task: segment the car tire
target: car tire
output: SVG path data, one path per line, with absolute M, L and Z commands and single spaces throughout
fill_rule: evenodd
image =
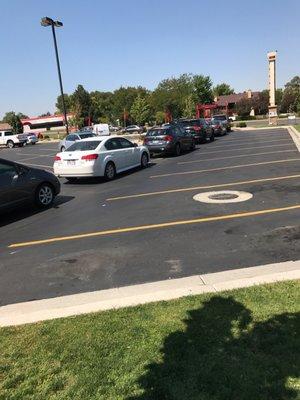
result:
M 7 147 L 11 149 L 14 147 L 14 142 L 12 140 L 8 140 L 6 144 Z
M 181 154 L 181 147 L 179 143 L 177 143 L 175 147 L 174 154 L 176 156 L 180 156 Z
M 107 163 L 105 167 L 104 176 L 105 180 L 110 181 L 114 180 L 116 175 L 116 169 L 114 163 L 110 161 L 110 162 Z
M 43 183 L 36 189 L 35 196 L 35 204 L 40 208 L 46 208 L 50 207 L 53 203 L 55 198 L 55 195 L 53 187 L 48 183 Z
M 61 152 L 64 152 L 66 150 L 65 146 L 63 146 L 60 148 Z
M 147 153 L 145 152 L 143 152 L 141 158 L 141 167 L 142 169 L 147 168 L 149 160 L 149 157 Z
M 194 151 L 196 147 L 195 141 L 193 141 L 190 148 L 190 151 Z
M 34 145 L 37 143 L 35 142 L 30 143 L 33 145 Z
M 211 143 L 212 142 L 216 139 L 215 138 L 214 134 L 212 134 L 209 139 Z

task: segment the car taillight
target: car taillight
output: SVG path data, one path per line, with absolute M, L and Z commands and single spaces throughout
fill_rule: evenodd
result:
M 201 127 L 197 126 L 192 127 L 194 128 L 194 131 L 200 131 L 201 129 Z
M 54 161 L 61 161 L 61 157 L 57 155 L 56 155 L 54 159 Z
M 145 144 L 149 142 L 149 138 L 144 138 L 143 144 Z
M 164 140 L 168 142 L 171 142 L 173 139 L 174 138 L 170 135 L 166 135 L 168 136 L 165 136 Z
M 80 158 L 83 160 L 89 161 L 93 160 L 96 160 L 98 158 L 98 154 L 87 154 L 89 155 L 85 155 Z

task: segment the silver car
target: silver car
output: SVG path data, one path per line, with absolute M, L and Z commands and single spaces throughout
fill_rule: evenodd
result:
M 69 148 L 69 147 L 77 141 L 83 139 L 87 139 L 87 138 L 96 136 L 94 133 L 90 132 L 78 131 L 79 132 L 75 132 L 71 133 L 64 138 L 64 139 L 59 142 L 59 144 L 58 148 L 60 152 L 62 152 Z
M 27 136 L 27 140 L 26 144 L 30 144 L 35 145 L 38 141 L 38 140 L 37 136 L 33 133 L 28 133 Z

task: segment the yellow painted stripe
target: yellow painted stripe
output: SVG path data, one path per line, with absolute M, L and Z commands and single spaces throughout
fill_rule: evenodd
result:
M 300 209 L 300 204 L 291 206 L 279 208 L 269 209 L 240 213 L 223 215 L 219 216 L 208 217 L 186 220 L 175 221 L 149 225 L 136 226 L 132 227 L 120 228 L 108 230 L 62 237 L 56 237 L 48 239 L 26 242 L 13 244 L 9 245 L 9 248 L 14 248 L 37 245 L 54 243 L 58 242 L 89 238 L 93 237 L 124 233 L 157 229 L 165 228 L 183 225 L 197 224 L 201 223 L 226 220 L 229 219 L 242 218 L 273 213 L 288 211 L 298 209 Z
M 294 146 L 294 143 L 290 142 L 292 143 L 286 144 L 282 144 L 272 145 L 262 146 L 246 147 L 242 147 L 238 148 L 228 149 L 213 151 L 202 151 L 201 154 L 212 154 L 220 152 L 227 152 L 241 150 L 259 149 L 264 148 L 275 147 L 279 147 Z
M 275 151 L 267 152 L 256 153 L 246 154 L 230 156 L 213 158 L 207 159 L 202 159 L 190 161 L 179 162 L 176 164 L 180 165 L 196 163 L 208 161 L 214 161 L 227 159 L 236 158 L 249 157 L 263 155 L 281 153 L 293 152 L 297 153 L 299 151 L 295 150 L 279 150 Z
M 182 175 L 194 174 L 199 173 L 212 172 L 231 169 L 242 168 L 264 165 L 273 164 L 277 164 L 291 162 L 300 161 L 300 158 L 296 158 L 292 159 L 288 159 L 271 161 L 255 163 L 247 164 L 243 164 L 230 166 L 207 169 L 192 171 L 188 171 L 172 173 L 156 175 L 150 176 L 150 179 L 157 178 L 173 176 Z
M 239 186 L 240 185 L 257 183 L 268 182 L 291 179 L 300 178 L 300 174 L 296 174 L 298 175 L 293 175 L 285 176 L 270 178 L 264 178 L 252 180 L 244 181 L 231 182 L 220 184 L 209 185 L 201 186 L 195 186 L 186 188 L 172 189 L 161 191 L 149 192 L 129 195 L 110 198 L 106 199 L 106 201 L 114 201 L 126 199 L 144 197 L 156 195 L 162 195 L 172 193 L 184 192 L 191 191 L 216 188 L 225 187 Z

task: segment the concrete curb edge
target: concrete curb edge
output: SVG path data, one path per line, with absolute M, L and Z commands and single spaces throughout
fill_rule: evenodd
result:
M 300 260 L 265 265 L 206 274 L 177 279 L 173 279 L 118 288 L 77 294 L 41 300 L 12 304 L 0 307 L 0 327 L 15 326 L 58 318 L 74 316 L 88 313 L 139 305 L 152 302 L 175 299 L 186 296 L 212 292 L 216 292 L 287 280 L 300 279 Z

